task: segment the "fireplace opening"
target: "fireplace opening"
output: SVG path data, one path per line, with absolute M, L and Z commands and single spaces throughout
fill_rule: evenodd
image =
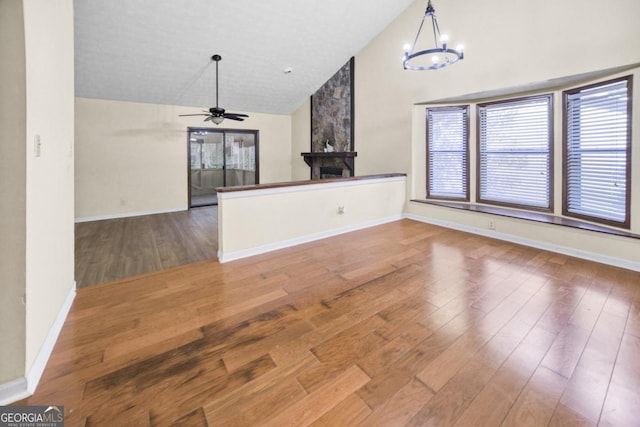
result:
M 343 176 L 343 169 L 338 167 L 321 166 L 319 169 L 320 175 L 320 179 L 338 178 L 342 178 Z

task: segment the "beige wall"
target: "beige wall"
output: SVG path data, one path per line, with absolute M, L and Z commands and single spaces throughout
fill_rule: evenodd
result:
M 310 151 L 310 135 L 311 131 L 310 116 L 310 97 L 292 114 L 292 142 L 291 161 L 292 167 L 291 178 L 295 181 L 310 179 L 310 169 L 303 159 L 301 153 Z
M 465 46 L 465 60 L 454 66 L 436 71 L 404 71 L 400 61 L 403 45 L 412 41 L 424 12 L 425 0 L 417 0 L 384 31 L 356 56 L 356 128 L 357 169 L 359 174 L 381 173 L 392 171 L 410 172 L 412 107 L 415 103 L 517 86 L 640 62 L 640 28 L 635 21 L 640 12 L 640 3 L 633 0 L 620 0 L 609 6 L 595 0 L 541 1 L 536 2 L 487 0 L 482 2 L 463 0 L 435 4 L 442 31 L 448 33 L 453 43 L 462 42 Z M 607 52 L 604 56 L 595 52 Z
M 0 265 L 1 297 L 0 318 L 2 341 L 0 353 L 0 399 L 4 400 L 24 394 L 36 385 L 59 330 L 60 315 L 74 290 L 73 149 L 73 115 L 74 70 L 73 51 L 73 0 L 0 0 L 0 53 L 2 64 L 0 76 L 0 163 Z M 41 140 L 40 156 L 34 149 L 36 138 Z
M 360 180 L 332 183 L 305 183 L 298 186 L 220 193 L 219 198 L 218 254 L 221 262 L 244 257 L 317 239 L 392 220 L 400 219 L 403 209 L 406 177 L 397 177 Z
M 27 150 L 26 279 L 26 369 L 28 374 L 52 331 L 62 308 L 74 286 L 74 178 L 73 155 L 74 127 L 74 77 L 73 0 L 24 0 L 26 76 L 26 144 Z M 33 155 L 33 142 L 39 135 L 42 145 L 40 158 Z M 38 361 L 46 363 L 47 353 L 44 359 Z
M 25 372 L 25 307 L 23 299 L 25 293 L 26 237 L 26 103 L 24 25 L 22 3 L 14 0 L 0 0 L 0 92 L 0 172 L 0 335 L 3 339 L 0 348 L 0 384 L 23 377 Z
M 640 27 L 636 22 L 640 12 L 640 3 L 634 0 L 621 0 L 605 5 L 596 0 L 540 1 L 536 2 L 487 0 L 483 2 L 464 0 L 434 3 L 443 34 L 448 33 L 453 43 L 462 42 L 465 46 L 465 60 L 454 66 L 436 71 L 406 71 L 401 67 L 402 46 L 413 41 L 426 4 L 425 0 L 417 0 L 355 57 L 355 129 L 356 169 L 359 175 L 402 171 L 409 175 L 407 199 L 424 197 L 424 107 L 414 107 L 415 104 L 489 91 L 524 90 L 532 84 L 633 64 L 640 62 Z M 563 244 L 570 251 L 587 251 L 603 258 L 615 257 L 624 262 L 637 262 L 640 251 L 630 248 L 638 243 L 634 240 L 603 237 L 592 233 L 542 225 L 526 221 L 499 221 L 498 225 L 506 237 L 552 247 Z M 488 215 L 433 207 L 407 202 L 405 213 L 470 229 L 487 230 Z M 632 223 L 633 231 L 640 232 L 640 177 L 634 173 Z M 640 120 L 634 120 L 633 171 L 640 170 Z M 293 126 L 303 126 L 298 122 L 309 119 L 302 114 L 293 114 Z M 635 101 L 640 100 L 636 83 Z M 300 144 L 308 146 L 308 139 Z M 634 119 L 638 118 L 636 105 Z
M 178 117 L 179 114 L 189 114 L 202 109 L 174 106 L 82 98 L 76 98 L 76 218 L 81 220 L 188 209 L 187 169 L 187 127 L 202 127 L 259 130 L 260 183 L 287 181 L 291 179 L 291 116 L 253 113 L 243 122 L 226 121 L 217 127 L 199 117 Z

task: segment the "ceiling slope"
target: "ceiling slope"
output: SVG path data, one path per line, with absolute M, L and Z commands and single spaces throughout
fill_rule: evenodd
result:
M 75 81 L 76 95 L 82 97 L 188 106 L 209 107 L 215 103 L 215 64 L 211 59 L 212 54 L 220 54 L 220 105 L 229 110 L 278 114 L 291 114 L 345 63 L 362 49 L 410 4 L 413 0 L 302 0 L 239 1 L 205 0 L 75 0 Z M 285 68 L 294 69 L 291 73 L 284 73 Z

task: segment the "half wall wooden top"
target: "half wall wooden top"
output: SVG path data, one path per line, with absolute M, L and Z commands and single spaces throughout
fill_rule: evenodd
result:
M 321 185 L 327 183 L 343 182 L 369 180 L 400 177 L 406 177 L 406 173 L 390 173 L 386 174 L 371 175 L 342 178 L 336 178 L 317 180 L 308 180 L 261 184 L 240 186 L 220 187 L 215 190 L 219 193 L 226 193 L 243 191 L 278 188 L 291 187 L 309 185 Z

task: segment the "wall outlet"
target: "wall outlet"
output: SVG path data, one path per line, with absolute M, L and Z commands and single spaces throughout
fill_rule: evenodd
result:
M 489 220 L 488 227 L 491 230 L 495 230 L 496 228 L 495 221 L 493 220 Z
M 42 143 L 41 142 L 41 138 L 39 134 L 36 134 L 34 138 L 34 156 L 37 157 L 41 157 L 41 147 Z
M 345 213 L 345 209 L 344 206 L 338 206 L 337 213 L 339 214 L 343 214 Z

